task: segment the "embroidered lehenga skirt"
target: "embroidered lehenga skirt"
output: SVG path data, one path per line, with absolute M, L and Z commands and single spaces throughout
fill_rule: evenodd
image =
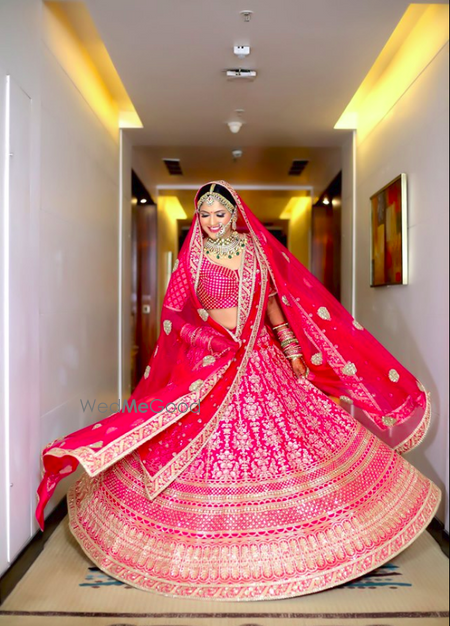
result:
M 292 597 L 324 590 L 354 579 L 392 559 L 424 531 L 435 513 L 441 497 L 440 489 L 406 460 L 381 441 L 307 379 L 297 379 L 279 346 L 263 327 L 240 383 L 213 435 L 190 465 L 161 493 L 152 500 L 147 497 L 138 453 L 131 453 L 94 478 L 84 474 L 68 493 L 70 529 L 92 561 L 106 573 L 135 587 L 174 596 L 228 600 L 251 600 Z

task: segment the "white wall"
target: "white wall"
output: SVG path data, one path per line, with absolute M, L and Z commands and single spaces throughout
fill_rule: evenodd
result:
M 2 351 L 2 370 L 8 363 L 11 377 L 4 390 L 10 394 L 10 410 L 3 401 L 0 417 L 1 434 L 11 433 L 9 460 L 2 455 L 0 470 L 0 572 L 4 570 L 38 528 L 34 520 L 35 493 L 40 477 L 40 451 L 45 444 L 98 419 L 100 415 L 83 413 L 79 399 L 112 402 L 118 399 L 119 293 L 118 288 L 119 232 L 119 134 L 114 138 L 93 111 L 62 67 L 47 38 L 44 6 L 40 0 L 4 0 L 0 6 L 0 112 L 5 108 L 5 75 L 9 74 L 14 85 L 10 133 L 17 143 L 10 178 L 14 202 L 5 207 L 5 178 L 2 179 L 2 208 L 11 219 L 9 243 L 10 269 L 2 267 L 2 286 L 7 276 L 12 282 L 5 295 L 9 297 L 10 351 L 6 357 Z M 67 489 L 68 481 L 63 481 L 47 513 Z M 0 152 L 4 155 L 5 141 L 0 133 Z M 129 197 L 129 189 L 123 189 L 124 196 Z M 3 324 L 2 346 L 5 341 Z
M 355 205 L 355 174 L 354 170 L 355 156 L 354 152 L 355 140 L 355 132 L 353 131 L 342 146 L 342 200 L 341 223 L 341 304 L 352 314 L 354 314 L 353 308 L 354 304 L 353 297 L 354 272 L 353 253 L 353 229 Z
M 119 367 L 119 392 L 121 399 L 128 398 L 131 394 L 131 364 L 130 360 L 134 341 L 131 331 L 131 303 L 132 257 L 131 245 L 132 231 L 132 182 L 131 178 L 132 164 L 132 145 L 124 130 L 121 134 L 121 165 L 120 169 L 121 201 L 120 212 L 121 234 L 119 238 L 121 249 L 121 277 L 120 286 L 122 297 L 119 303 L 121 320 L 120 327 L 122 331 L 119 337 L 120 362 Z
M 1 339 L 2 347 L 0 368 L 2 393 L 0 415 L 1 440 L 0 469 L 0 572 L 4 570 L 33 533 L 32 509 L 36 501 L 33 492 L 38 471 L 37 441 L 39 437 L 39 276 L 38 272 L 39 242 L 38 234 L 40 183 L 39 155 L 40 147 L 40 121 L 39 58 L 36 52 L 40 48 L 39 36 L 40 8 L 38 4 L 19 0 L 0 3 L 0 107 L 1 115 L 0 155 L 0 197 L 2 221 L 1 256 Z M 4 113 L 9 107 L 10 111 L 9 120 Z
M 408 460 L 447 492 L 438 515 L 448 525 L 448 481 L 446 467 L 448 455 L 448 276 L 449 269 L 448 248 L 449 217 L 448 176 L 448 44 L 426 68 L 388 114 L 357 147 L 356 293 L 356 318 L 365 326 L 431 391 L 432 405 L 432 425 L 427 438 L 420 447 L 407 456 Z M 403 171 L 407 173 L 409 182 L 409 285 L 378 288 L 370 288 L 369 260 L 370 244 L 370 196 Z

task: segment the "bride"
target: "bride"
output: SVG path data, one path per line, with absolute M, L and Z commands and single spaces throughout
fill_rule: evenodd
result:
M 422 441 L 430 424 L 430 392 L 365 329 L 290 252 L 269 233 L 231 186 L 223 180 L 204 184 L 195 196 L 195 217 L 174 267 L 163 304 L 160 336 L 142 380 L 120 411 L 48 445 L 43 451 L 44 475 L 38 491 L 37 519 L 43 528 L 45 507 L 60 479 L 72 473 L 80 462 L 85 471 L 68 492 L 69 528 L 91 560 L 106 573 L 135 587 L 168 595 L 223 600 L 255 600 L 298 596 L 328 589 L 354 579 L 393 559 L 423 532 L 435 514 L 441 498 L 440 489 L 402 457 Z

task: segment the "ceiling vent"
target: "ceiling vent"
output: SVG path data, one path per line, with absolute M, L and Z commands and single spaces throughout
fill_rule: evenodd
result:
M 255 70 L 243 69 L 239 68 L 237 69 L 230 69 L 226 70 L 226 75 L 228 80 L 239 79 L 254 80 L 258 74 Z
M 170 175 L 183 175 L 183 172 L 180 165 L 180 159 L 163 159 L 163 160 Z
M 299 176 L 303 171 L 309 162 L 308 160 L 293 160 L 288 175 L 293 176 Z

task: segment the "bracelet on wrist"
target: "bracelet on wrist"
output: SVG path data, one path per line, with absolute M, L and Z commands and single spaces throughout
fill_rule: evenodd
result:
M 281 347 L 283 348 L 294 343 L 297 343 L 298 345 L 298 341 L 297 338 L 293 337 L 295 338 L 290 338 L 282 341 L 281 343 Z
M 299 353 L 302 351 L 301 348 L 298 344 L 299 343 L 292 343 L 282 349 L 285 354 Z
M 276 330 L 285 326 L 289 326 L 289 323 L 287 322 L 283 322 L 285 323 L 282 323 L 272 327 L 272 330 Z

